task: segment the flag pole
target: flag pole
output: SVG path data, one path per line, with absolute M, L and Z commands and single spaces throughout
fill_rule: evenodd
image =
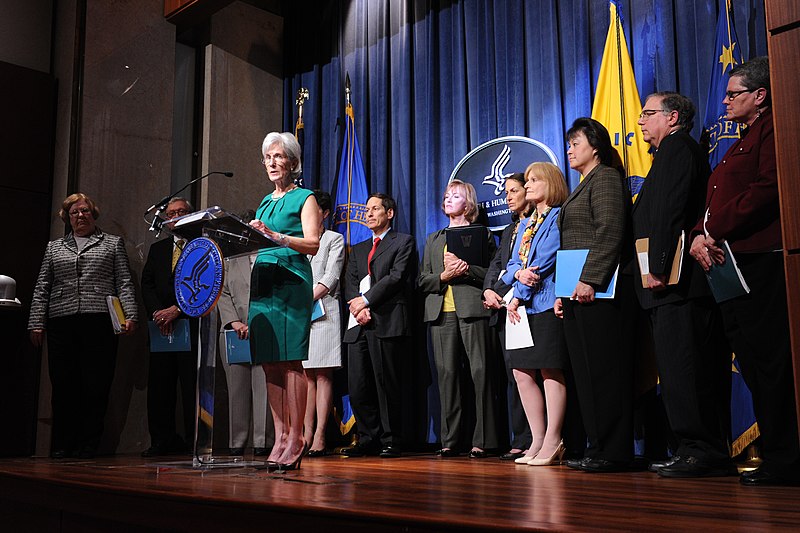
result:
M 626 144 L 627 132 L 624 92 L 621 41 L 620 37 L 621 33 L 621 25 L 620 6 L 616 3 L 615 18 L 617 48 L 618 74 L 621 120 L 622 129 L 621 133 L 620 142 L 622 147 L 623 165 L 626 181 L 630 190 L 628 154 L 627 143 Z

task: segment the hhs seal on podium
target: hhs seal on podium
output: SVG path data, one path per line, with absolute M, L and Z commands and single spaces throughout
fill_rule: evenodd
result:
M 192 240 L 188 243 L 177 262 L 175 270 L 175 293 L 178 305 L 185 314 L 192 317 L 204 316 L 212 310 L 221 293 L 224 275 L 223 258 L 220 249 L 214 241 L 204 237 Z

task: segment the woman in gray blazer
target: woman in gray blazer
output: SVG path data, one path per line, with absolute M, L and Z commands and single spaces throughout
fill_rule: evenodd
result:
M 39 348 L 47 339 L 49 373 L 52 386 L 52 427 L 51 457 L 62 458 L 76 455 L 82 458 L 94 458 L 103 432 L 103 425 L 116 363 L 117 341 L 108 310 L 106 296 L 119 296 L 126 319 L 121 332 L 128 335 L 135 329 L 138 311 L 127 254 L 121 237 L 105 233 L 96 226 L 99 210 L 93 201 L 84 193 L 74 193 L 64 200 L 59 215 L 64 222 L 70 224 L 72 231 L 64 237 L 48 243 L 34 291 L 28 327 L 33 344 Z
M 588 254 L 571 298 L 558 298 L 555 305 L 556 314 L 563 317 L 566 340 L 588 443 L 583 459 L 567 462 L 570 467 L 589 472 L 616 472 L 630 468 L 633 457 L 633 364 L 631 340 L 635 334 L 633 325 L 636 309 L 631 275 L 622 275 L 629 256 L 625 252 L 633 248 L 629 234 L 630 193 L 619 171 L 611 167 L 614 152 L 607 129 L 594 119 L 578 118 L 567 133 L 569 165 L 585 177 L 562 205 L 558 220 L 562 250 L 588 249 Z M 618 268 L 619 273 L 614 299 L 596 299 L 595 294 L 607 288 Z
M 441 435 L 442 447 L 438 453 L 443 457 L 455 456 L 461 430 L 462 416 L 460 381 L 460 369 L 462 365 L 462 354 L 466 355 L 474 389 L 476 405 L 476 422 L 472 438 L 471 458 L 486 458 L 486 449 L 498 447 L 491 379 L 487 357 L 491 346 L 488 320 L 491 313 L 483 304 L 481 295 L 488 266 L 470 265 L 446 249 L 446 237 L 444 228 L 429 235 L 426 243 L 418 287 L 425 295 L 424 321 L 429 323 L 441 403 Z M 477 198 L 473 185 L 454 179 L 447 185 L 442 204 L 443 212 L 449 217 L 449 228 L 471 225 L 478 216 Z M 487 228 L 486 235 L 489 257 L 494 256 L 496 246 L 494 238 Z

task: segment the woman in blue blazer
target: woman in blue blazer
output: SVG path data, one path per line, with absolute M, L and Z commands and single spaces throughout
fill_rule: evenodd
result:
M 520 224 L 515 247 L 503 278 L 506 282 L 513 285 L 513 297 L 507 308 L 509 319 L 513 324 L 520 321 L 519 306 L 524 305 L 534 346 L 509 351 L 509 356 L 523 405 L 533 436 L 533 441 L 526 454 L 515 461 L 520 464 L 543 466 L 560 463 L 565 451 L 561 433 L 566 407 L 567 394 L 563 369 L 567 366 L 567 355 L 562 322 L 554 313 L 555 293 L 554 281 L 556 252 L 560 245 L 560 235 L 557 223 L 561 205 L 569 194 L 562 172 L 552 163 L 535 162 L 526 169 L 526 200 L 536 208 L 530 218 Z M 538 381 L 542 381 L 543 397 Z

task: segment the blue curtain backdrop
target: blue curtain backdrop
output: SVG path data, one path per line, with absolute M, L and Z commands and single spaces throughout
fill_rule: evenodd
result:
M 337 0 L 318 7 L 296 3 L 286 14 L 286 77 L 284 87 L 284 130 L 292 131 L 296 117 L 294 99 L 300 86 L 309 88 L 311 96 L 304 109 L 305 133 L 304 174 L 306 186 L 334 191 L 344 120 L 344 73 L 350 72 L 356 129 L 361 145 L 370 192 L 383 191 L 392 194 L 400 204 L 396 229 L 414 234 L 421 247 L 427 234 L 446 223 L 439 209 L 441 194 L 453 168 L 468 151 L 486 141 L 503 135 L 523 135 L 542 141 L 554 150 L 573 187 L 578 176 L 567 168 L 563 133 L 575 117 L 589 116 L 609 21 L 608 0 L 513 0 L 419 1 Z M 693 135 L 698 139 L 709 86 L 719 0 L 622 0 L 622 17 L 641 97 L 658 90 L 676 90 L 692 98 L 699 110 Z M 767 54 L 763 0 L 734 0 L 733 11 L 744 58 Z
M 427 234 L 447 224 L 439 206 L 444 187 L 455 165 L 472 149 L 489 140 L 506 135 L 524 135 L 545 143 L 554 151 L 573 188 L 580 177 L 567 168 L 564 132 L 575 118 L 590 115 L 609 22 L 609 0 L 468 0 L 462 1 L 336 0 L 317 4 L 285 3 L 284 131 L 292 131 L 296 120 L 295 98 L 299 87 L 308 87 L 311 97 L 304 107 L 305 139 L 303 159 L 305 186 L 334 192 L 345 124 L 344 75 L 350 73 L 356 128 L 370 192 L 389 192 L 399 203 L 395 229 L 415 235 L 421 255 Z M 693 136 L 698 139 L 707 102 L 712 66 L 718 62 L 713 50 L 719 0 L 620 0 L 623 23 L 640 96 L 661 90 L 676 90 L 690 97 L 698 107 Z M 411 418 L 409 438 L 437 442 L 439 410 L 434 370 L 427 359 L 414 360 Z M 744 59 L 767 54 L 763 0 L 733 0 L 734 19 Z M 415 353 L 427 353 L 425 335 L 415 335 Z M 497 367 L 498 391 L 505 387 L 502 367 Z

